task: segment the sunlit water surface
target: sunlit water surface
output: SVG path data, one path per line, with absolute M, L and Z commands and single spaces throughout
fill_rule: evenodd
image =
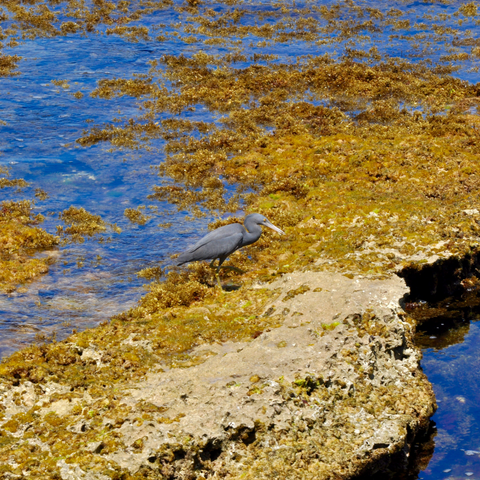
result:
M 432 458 L 427 467 L 418 477 L 427 480 L 480 479 L 480 323 L 474 321 L 455 328 L 454 335 L 459 343 L 448 345 L 442 341 L 446 333 L 438 334 L 431 327 L 428 332 L 430 343 L 434 346 L 425 349 L 422 364 L 424 371 L 432 383 L 438 404 L 438 409 L 432 419 L 435 423 L 435 434 L 434 438 L 435 448 Z

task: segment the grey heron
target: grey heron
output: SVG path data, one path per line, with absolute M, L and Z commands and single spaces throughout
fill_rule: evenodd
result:
M 245 273 L 236 267 L 222 266 L 227 257 L 242 247 L 252 244 L 258 240 L 262 233 L 262 226 L 267 227 L 283 235 L 285 233 L 266 219 L 262 214 L 254 213 L 246 216 L 244 220 L 244 225 L 237 223 L 226 225 L 214 230 L 206 235 L 187 250 L 179 255 L 176 261 L 176 265 L 181 265 L 189 262 L 205 260 L 211 260 L 210 267 L 214 268 L 214 262 L 218 258 L 219 262 L 216 268 L 217 278 L 220 268 L 227 268 L 241 273 Z

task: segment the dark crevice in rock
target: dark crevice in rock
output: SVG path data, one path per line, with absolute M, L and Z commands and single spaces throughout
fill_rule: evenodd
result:
M 449 297 L 436 302 L 406 302 L 403 307 L 410 317 L 415 320 L 417 327 L 417 332 L 414 340 L 417 347 L 422 348 L 441 348 L 462 342 L 469 329 L 470 322 L 478 319 L 480 315 L 480 294 L 477 289 L 473 289 L 455 297 Z
M 404 447 L 394 453 L 389 457 L 384 458 L 381 466 L 377 463 L 377 467 L 382 467 L 375 472 L 369 470 L 351 480 L 417 480 L 420 472 L 426 468 L 433 454 L 435 445 L 434 438 L 436 434 L 435 421 L 427 420 L 419 431 L 407 428 L 408 431 Z
M 403 278 L 410 289 L 410 294 L 407 299 L 404 299 L 407 303 L 420 300 L 429 301 L 438 301 L 445 298 L 462 294 L 473 289 L 479 289 L 479 283 L 477 277 L 480 271 L 480 248 L 473 248 L 461 256 L 452 256 L 448 258 L 442 258 L 432 263 L 412 263 L 401 270 L 398 275 Z
M 210 460 L 210 461 L 214 461 L 218 459 L 222 452 L 222 448 L 220 446 L 216 445 L 216 442 L 211 442 L 209 441 L 205 446 L 200 453 L 200 460 L 203 462 Z
M 242 442 L 246 445 L 249 445 L 255 442 L 256 438 L 256 433 L 254 429 L 250 430 L 247 429 L 242 433 L 241 438 Z
M 185 458 L 186 454 L 187 453 L 183 450 L 176 450 L 174 453 L 174 457 L 175 461 L 179 460 L 183 460 Z

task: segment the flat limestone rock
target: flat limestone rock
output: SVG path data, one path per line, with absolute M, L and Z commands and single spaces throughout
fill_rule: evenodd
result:
M 223 478 L 273 478 L 278 475 L 286 475 L 290 478 L 331 478 L 339 475 L 345 478 L 367 471 L 372 472 L 381 465 L 371 460 L 383 456 L 406 463 L 413 436 L 406 433 L 423 429 L 434 409 L 434 398 L 430 385 L 419 369 L 419 353 L 411 344 L 412 329 L 398 303 L 408 291 L 402 280 L 395 276 L 385 280 L 351 279 L 337 273 L 295 273 L 270 285 L 282 292 L 266 312 L 282 311 L 286 317 L 284 325 L 262 334 L 252 342 L 214 346 L 215 355 L 196 367 L 152 375 L 141 386 L 129 392 L 132 404 L 142 400 L 167 408 L 166 415 L 178 421 L 142 428 L 127 423 L 122 426 L 122 434 L 133 439 L 143 437 L 143 451 L 133 457 L 124 451 L 113 454 L 110 458 L 133 473 L 143 465 L 156 465 L 167 472 L 190 472 L 193 476 L 200 461 L 205 469 L 204 476 L 216 474 Z M 165 455 L 167 451 L 179 459 L 170 462 Z
M 395 276 L 382 280 L 372 280 L 325 272 L 300 272 L 283 277 L 270 285 L 278 293 L 263 315 L 279 315 L 283 320 L 282 326 L 265 331 L 252 341 L 199 346 L 191 355 L 207 360 L 188 368 L 175 368 L 150 374 L 141 381 L 127 385 L 117 394 L 130 413 L 119 427 L 106 413 L 103 419 L 104 429 L 116 428 L 124 446 L 117 449 L 105 448 L 100 435 L 84 448 L 116 471 L 148 478 L 191 479 L 198 478 L 287 479 L 312 479 L 349 478 L 382 470 L 406 471 L 409 467 L 409 456 L 415 437 L 425 431 L 436 406 L 431 386 L 419 367 L 420 353 L 412 344 L 414 328 L 401 308 L 402 297 L 408 292 L 403 280 Z M 16 387 L 32 392 L 28 407 L 39 404 L 38 414 L 66 416 L 79 404 L 86 412 L 96 400 L 86 395 L 69 402 L 62 400 L 52 403 L 48 395 L 61 388 L 52 384 L 44 395 L 35 395 L 29 385 L 15 387 L 3 397 L 6 420 L 19 411 L 14 401 Z M 57 465 L 62 479 L 91 479 L 112 478 L 104 473 L 85 471 L 74 463 L 62 458 Z M 68 429 L 79 437 L 90 428 L 88 417 L 79 418 Z M 151 415 L 142 417 L 146 405 Z M 19 430 L 14 434 L 20 438 L 26 432 Z M 37 448 L 49 449 L 43 444 Z

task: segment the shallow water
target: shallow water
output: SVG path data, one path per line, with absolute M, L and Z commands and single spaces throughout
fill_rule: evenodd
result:
M 122 234 L 108 234 L 112 241 L 101 243 L 91 239 L 80 245 L 69 245 L 47 253 L 57 258 L 47 275 L 29 285 L 26 291 L 0 296 L 0 358 L 34 341 L 37 335 L 64 338 L 74 329 L 88 328 L 135 304 L 142 293 L 142 281 L 135 276 L 139 270 L 159 264 L 167 264 L 169 256 L 206 231 L 211 215 L 193 221 L 184 219 L 188 212 L 180 212 L 165 202 L 152 204 L 159 212 L 142 227 L 131 223 L 123 216 L 124 209 L 146 204 L 152 186 L 171 182 L 157 176 L 150 166 L 162 163 L 162 141 L 153 142 L 154 151 L 108 151 L 109 145 L 81 147 L 75 143 L 92 120 L 96 125 L 111 121 L 115 117 L 131 117 L 140 113 L 130 96 L 104 100 L 88 96 L 102 78 L 127 77 L 148 72 L 150 61 L 165 54 L 189 56 L 201 49 L 214 54 L 227 52 L 225 47 L 185 43 L 173 36 L 162 42 L 142 40 L 135 44 L 113 35 L 69 35 L 65 37 L 37 38 L 5 52 L 23 56 L 19 68 L 21 76 L 1 79 L 0 118 L 8 124 L 1 127 L 0 165 L 10 165 L 12 177 L 21 177 L 33 184 L 26 194 L 40 187 L 51 196 L 46 202 L 37 202 L 37 211 L 47 216 L 43 227 L 53 233 L 59 222 L 56 213 L 72 205 L 81 207 L 122 228 Z M 480 478 L 480 438 L 477 424 L 480 419 L 479 359 L 476 347 L 480 338 L 480 324 L 472 323 L 463 343 L 442 348 L 425 349 L 423 367 L 433 384 L 440 404 L 434 420 L 437 424 L 436 446 L 433 459 L 419 478 Z M 256 42 L 264 39 L 250 37 L 239 39 L 247 54 L 259 52 L 279 54 L 279 61 L 296 61 L 298 55 L 320 55 L 327 53 L 339 58 L 346 46 L 366 50 L 376 46 L 380 52 L 414 61 L 429 60 L 436 62 L 444 52 L 445 44 L 439 43 L 434 48 L 424 49 L 407 38 L 429 29 L 418 23 L 418 16 L 457 12 L 460 2 L 438 5 L 420 3 L 388 2 L 388 8 L 408 9 L 407 17 L 419 25 L 407 32 L 389 29 L 365 34 L 359 39 L 348 39 L 332 45 L 322 45 L 298 40 L 259 47 Z M 179 14 L 169 8 L 141 20 L 138 25 L 169 24 L 180 19 Z M 474 83 L 479 80 L 473 61 L 465 61 L 454 75 Z M 216 116 L 200 105 L 195 112 L 185 112 L 183 117 L 211 122 Z M 251 5 L 252 10 L 279 9 L 266 2 Z M 58 79 L 67 80 L 71 88 L 65 90 L 50 83 Z M 0 192 L 0 199 L 23 198 L 5 190 Z M 460 30 L 477 29 L 474 20 L 467 20 Z M 160 228 L 158 223 L 174 222 L 171 229 Z M 246 25 L 255 21 L 247 15 L 240 22 Z M 164 32 L 174 32 L 174 26 L 161 27 Z M 71 95 L 80 90 L 84 98 L 78 99 Z M 386 11 L 383 1 L 374 7 Z M 388 38 L 392 34 L 404 34 L 403 38 Z M 226 6 L 216 5 L 218 12 Z M 329 6 L 334 2 L 318 2 Z M 250 63 L 238 63 L 239 68 Z
M 99 79 L 109 76 L 119 76 L 131 71 L 142 73 L 148 70 L 147 61 L 168 51 L 164 44 L 148 45 L 130 43 L 118 38 L 97 36 L 90 38 L 71 36 L 66 38 L 42 39 L 25 43 L 14 51 L 24 57 L 20 77 L 0 79 L 3 94 L 0 99 L 1 118 L 8 123 L 2 127 L 0 164 L 10 166 L 12 178 L 23 178 L 33 186 L 24 193 L 40 187 L 51 196 L 47 201 L 37 201 L 36 211 L 46 216 L 43 228 L 54 234 L 59 224 L 58 213 L 71 205 L 85 209 L 122 228 L 122 233 L 105 235 L 113 240 L 103 243 L 88 239 L 84 244 L 64 247 L 48 253 L 57 259 L 46 276 L 30 285 L 27 292 L 0 296 L 0 358 L 32 342 L 37 334 L 49 336 L 55 331 L 58 339 L 64 337 L 74 329 L 80 330 L 94 325 L 134 305 L 142 293 L 142 281 L 136 278 L 136 272 L 166 260 L 176 251 L 179 240 L 194 229 L 205 229 L 209 218 L 200 223 L 183 221 L 187 212 L 178 213 L 168 204 L 157 204 L 158 214 L 144 226 L 132 224 L 123 214 L 125 208 L 134 208 L 146 202 L 146 196 L 154 184 L 160 185 L 162 181 L 150 167 L 162 160 L 161 151 L 136 153 L 107 152 L 105 147 L 80 148 L 75 142 L 91 120 L 100 123 L 111 119 L 120 110 L 127 115 L 133 110 L 129 101 L 116 100 L 110 101 L 92 100 L 87 94 L 79 101 L 70 94 L 84 88 L 93 89 Z M 67 91 L 49 83 L 55 79 L 67 80 L 72 87 Z M 25 197 L 0 190 L 0 200 Z M 174 221 L 174 226 L 166 231 L 156 225 Z M 79 260 L 84 262 L 82 267 L 76 266 Z M 170 52 L 175 51 L 175 45 L 170 45 Z
M 459 327 L 452 326 L 445 331 L 441 323 L 436 327 L 430 327 L 422 343 L 430 343 L 430 347 L 423 350 L 422 368 L 433 385 L 439 408 L 432 419 L 435 423 L 434 443 L 435 447 L 433 455 L 428 465 L 418 478 L 423 479 L 447 479 L 452 480 L 468 478 L 480 479 L 480 352 L 478 346 L 480 342 L 480 324 L 477 317 L 471 324 L 467 320 Z M 450 344 L 455 337 L 458 343 Z M 443 330 L 442 334 L 437 332 Z

